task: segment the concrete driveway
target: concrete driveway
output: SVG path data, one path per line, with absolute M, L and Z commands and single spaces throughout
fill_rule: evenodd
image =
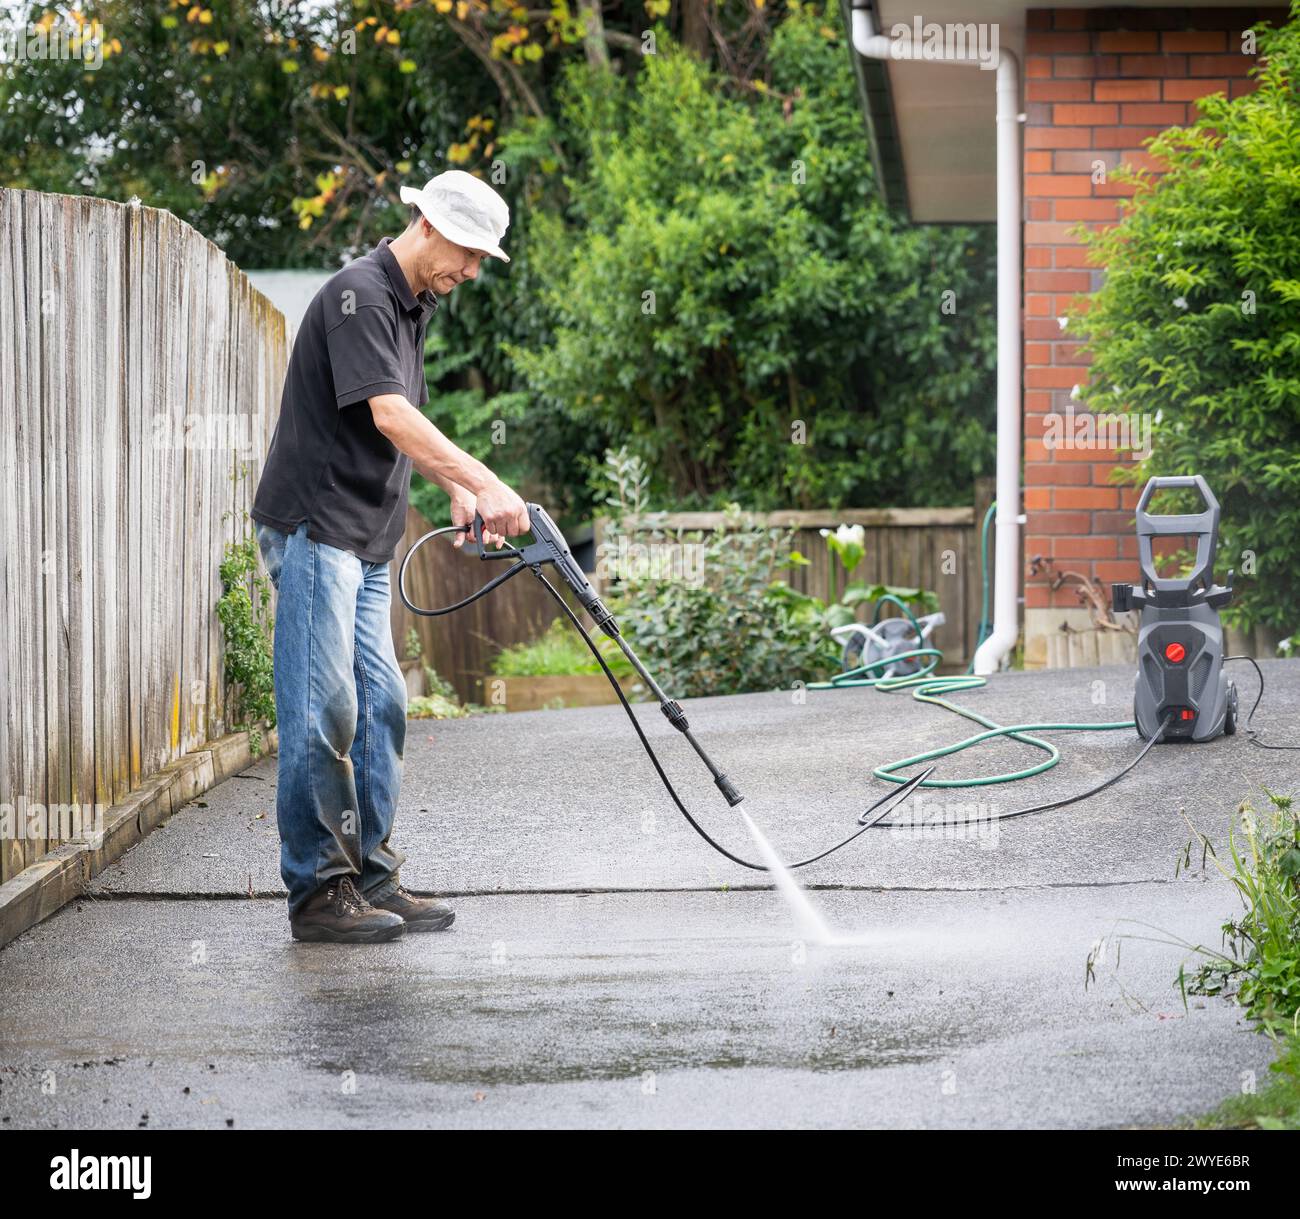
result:
M 1172 1123 L 1262 1079 L 1272 1051 L 1225 1000 L 1181 1000 L 1174 981 L 1192 943 L 1215 945 L 1238 900 L 1223 879 L 1174 870 L 1192 823 L 1221 844 L 1240 801 L 1300 787 L 1300 756 L 1252 748 L 1242 735 L 1200 746 L 1160 746 L 1122 783 L 1086 803 L 966 834 L 875 831 L 800 876 L 838 936 L 834 945 L 808 941 L 767 879 L 716 856 L 677 815 L 617 706 L 410 724 L 403 805 L 394 839 L 409 856 L 402 875 L 411 888 L 457 895 L 454 930 L 367 948 L 295 944 L 289 937 L 277 867 L 273 758 L 208 793 L 94 881 L 86 897 L 0 952 L 0 1119 L 18 1126 L 639 1126 L 1070 1127 Z M 871 765 L 969 736 L 971 725 L 901 694 L 848 690 L 693 700 L 686 707 L 699 739 L 748 796 L 746 807 L 788 858 L 848 833 L 857 814 L 887 788 L 870 777 Z M 1131 708 L 1132 673 L 1107 669 L 1006 675 L 956 699 L 1002 722 L 1122 720 Z M 1138 752 L 1136 735 L 1117 731 L 1054 735 L 1065 755 L 1057 769 L 1018 785 L 925 794 L 920 811 L 995 814 L 1089 788 Z M 729 848 L 753 857 L 752 843 L 690 750 L 652 705 L 637 710 L 687 803 Z M 1260 721 L 1282 740 L 1300 719 L 1300 667 L 1274 661 Z M 1039 756 L 1011 742 L 940 762 L 943 778 L 1007 769 Z M 1255 691 L 1249 669 L 1237 675 L 1247 708 Z

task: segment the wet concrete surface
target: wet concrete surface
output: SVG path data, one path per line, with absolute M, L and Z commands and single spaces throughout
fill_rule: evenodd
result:
M 6 950 L 0 1118 L 20 1126 L 326 1126 L 1079 1127 L 1170 1122 L 1208 1107 L 1266 1069 L 1270 1048 L 1224 1000 L 1182 1002 L 1173 984 L 1184 950 L 1143 940 L 1153 927 L 1213 943 L 1227 894 L 1219 884 L 1182 883 L 1004 893 L 827 893 L 819 902 L 848 943 L 832 947 L 797 941 L 776 893 L 546 895 L 459 899 L 455 929 L 368 948 L 294 944 L 277 901 L 87 901 L 60 914 Z M 1085 985 L 1088 959 L 1098 939 L 1108 939 L 1090 985 Z
M 1218 945 L 1220 924 L 1239 907 L 1230 885 L 1174 870 L 1192 823 L 1221 842 L 1240 800 L 1300 786 L 1300 756 L 1254 750 L 1242 739 L 1159 748 L 1127 779 L 1091 802 L 969 834 L 873 831 L 802 876 L 846 944 L 805 944 L 766 879 L 715 856 L 676 815 L 617 706 L 410 724 L 404 797 L 393 840 L 408 853 L 403 878 L 418 890 L 459 894 L 454 930 L 366 948 L 296 944 L 289 938 L 277 869 L 273 758 L 208 793 L 95 880 L 87 896 L 0 952 L 0 1119 L 14 1126 L 701 1126 L 1022 1127 L 1162 1124 L 1207 1109 L 1265 1071 L 1272 1050 L 1224 1000 L 1182 1002 L 1173 984 L 1187 950 L 1143 937 Z M 974 727 L 901 694 L 857 690 L 693 700 L 686 706 L 699 739 L 749 796 L 746 806 L 788 856 L 847 833 L 857 812 L 889 788 L 870 777 L 871 765 L 959 739 Z M 1131 673 L 1101 670 L 1007 675 L 956 699 L 1004 722 L 1123 719 L 1131 703 Z M 1053 735 L 1066 755 L 1058 768 L 1024 784 L 924 796 L 921 813 L 997 812 L 1086 789 L 1137 753 L 1136 735 L 1125 731 Z M 688 747 L 651 706 L 636 709 L 688 803 L 730 848 L 753 850 Z M 1300 719 L 1300 685 L 1275 662 L 1261 718 L 1280 740 Z M 1002 742 L 939 764 L 944 777 L 1023 765 L 1036 755 Z M 1091 987 L 1084 986 L 1089 951 L 1107 941 Z

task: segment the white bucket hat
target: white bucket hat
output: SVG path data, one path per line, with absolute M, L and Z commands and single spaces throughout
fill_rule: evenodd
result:
M 417 206 L 425 218 L 447 239 L 469 249 L 480 250 L 505 262 L 510 261 L 499 245 L 509 224 L 509 206 L 488 183 L 464 171 L 450 170 L 431 178 L 422 189 L 404 186 L 399 189 L 402 203 Z

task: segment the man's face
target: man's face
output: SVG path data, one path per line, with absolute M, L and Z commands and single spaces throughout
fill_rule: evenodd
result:
M 423 242 L 422 273 L 425 280 L 437 295 L 447 295 L 461 282 L 476 279 L 484 252 L 477 250 L 468 249 L 452 242 L 444 237 L 425 220 L 420 220 Z

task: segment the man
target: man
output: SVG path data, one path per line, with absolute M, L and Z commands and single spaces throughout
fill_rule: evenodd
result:
M 406 725 L 406 690 L 391 638 L 389 564 L 404 530 L 412 465 L 450 494 L 452 523 L 467 524 L 481 513 L 489 543 L 528 531 L 525 502 L 481 463 L 449 441 L 417 408 L 429 399 L 423 371 L 424 335 L 438 298 L 477 276 L 483 256 L 509 261 L 499 244 L 509 223 L 509 207 L 489 185 L 459 170 L 432 178 L 421 191 L 402 187 L 401 200 L 413 206 L 410 226 L 335 274 L 306 310 L 291 355 L 277 424 L 252 510 L 260 549 L 278 596 L 274 645 L 274 687 L 280 741 L 276 809 L 292 936 L 302 941 L 373 942 L 449 927 L 455 914 L 446 904 L 413 896 L 400 884 L 398 871 L 405 858 L 389 841 L 399 796 Z

